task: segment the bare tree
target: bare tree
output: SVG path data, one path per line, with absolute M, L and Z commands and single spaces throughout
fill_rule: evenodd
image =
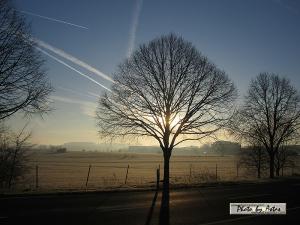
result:
M 0 178 L 1 186 L 11 188 L 16 180 L 24 174 L 25 174 L 27 168 L 26 166 L 26 162 L 29 150 L 33 146 L 27 142 L 31 136 L 31 132 L 26 132 L 26 125 L 17 133 L 12 132 L 7 129 L 0 133 Z
M 120 66 L 114 78 L 115 82 L 110 93 L 105 93 L 100 100 L 97 112 L 98 125 L 100 130 L 100 134 L 104 137 L 142 136 L 154 138 L 162 149 L 164 160 L 164 169 L 163 190 L 160 217 L 160 224 L 169 225 L 169 163 L 173 148 L 186 141 L 199 140 L 214 133 L 226 124 L 232 110 L 232 103 L 236 96 L 236 89 L 225 73 L 220 70 L 205 57 L 190 43 L 177 36 L 172 34 L 155 39 L 147 44 L 142 45 Z
M 296 155 L 295 154 L 294 152 L 289 149 L 287 145 L 282 144 L 279 148 L 277 153 L 275 155 L 275 160 L 274 164 L 276 173 L 276 176 L 279 176 L 280 174 L 280 169 L 282 172 L 282 177 L 283 175 L 283 171 L 284 167 L 288 166 L 292 166 L 294 165 L 294 161 L 292 160 L 292 156 Z
M 233 122 L 231 123 L 233 132 L 238 133 L 241 138 L 254 140 L 265 148 L 269 155 L 269 174 L 270 178 L 274 178 L 274 169 L 275 157 L 279 150 L 280 146 L 284 143 L 289 143 L 298 138 L 299 137 L 300 119 L 300 98 L 295 88 L 290 84 L 289 80 L 282 78 L 275 74 L 265 73 L 261 73 L 251 82 L 245 101 Z
M 49 103 L 47 100 L 52 89 L 46 78 L 43 68 L 43 61 L 40 56 L 34 48 L 35 43 L 29 39 L 29 27 L 25 22 L 24 18 L 19 15 L 8 0 L 0 0 L 0 120 L 7 118 L 13 114 L 21 111 L 27 114 L 48 112 L 49 108 Z
M 244 150 L 243 151 L 240 156 L 240 165 L 245 166 L 248 170 L 252 170 L 250 169 L 255 168 L 257 174 L 257 178 L 261 178 L 261 175 L 262 171 L 268 168 L 268 157 L 267 153 L 262 145 L 252 142 L 250 146 L 249 146 Z
M 6 184 L 8 179 L 9 164 L 10 166 L 9 162 L 11 157 L 11 153 L 9 143 L 9 136 L 7 132 L 7 127 L 5 127 L 3 123 L 0 123 L 0 187 L 2 188 L 7 185 Z

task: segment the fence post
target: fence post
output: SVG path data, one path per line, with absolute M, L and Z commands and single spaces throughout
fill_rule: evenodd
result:
M 239 164 L 237 162 L 236 167 L 236 172 L 238 178 L 239 175 Z
M 37 190 L 39 186 L 38 180 L 39 182 L 38 177 L 38 165 L 36 165 L 35 171 L 36 169 L 35 173 L 36 172 L 35 176 L 36 174 L 35 184 Z
M 89 178 L 90 174 L 91 166 L 90 164 L 89 167 L 87 177 L 85 187 L 86 185 L 86 190 L 87 190 Z
M 215 173 L 216 179 L 217 181 L 218 178 L 218 167 L 216 163 Z
M 128 173 L 129 169 L 129 165 L 128 163 L 126 174 L 125 180 L 125 184 L 127 184 Z

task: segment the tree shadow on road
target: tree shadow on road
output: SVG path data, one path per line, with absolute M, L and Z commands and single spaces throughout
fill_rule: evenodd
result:
M 154 209 L 158 194 L 158 187 L 155 192 L 155 194 L 153 198 L 151 206 L 148 213 L 147 218 L 145 225 L 150 225 L 150 224 L 153 214 Z
M 157 169 L 156 171 L 157 179 L 156 186 L 156 190 L 154 196 L 152 200 L 152 203 L 148 213 L 147 218 L 145 225 L 150 225 L 151 220 L 153 216 L 153 213 L 154 209 L 158 194 L 159 190 L 160 173 L 160 169 Z

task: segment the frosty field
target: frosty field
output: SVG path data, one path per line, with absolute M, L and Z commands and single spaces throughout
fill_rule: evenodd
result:
M 29 168 L 23 180 L 17 183 L 17 187 L 22 189 L 31 190 L 37 189 L 42 190 L 63 190 L 100 189 L 123 188 L 130 188 L 146 186 L 154 186 L 156 179 L 156 169 L 160 167 L 160 175 L 161 181 L 163 176 L 163 159 L 161 154 L 116 153 L 92 152 L 69 152 L 65 153 L 35 153 L 30 156 L 28 164 Z M 179 156 L 175 155 L 171 157 L 170 170 L 170 178 L 171 184 L 193 184 L 207 182 L 250 179 L 255 179 L 255 171 L 244 168 L 238 165 L 238 158 L 235 156 Z M 292 173 L 292 169 L 288 168 L 283 172 L 288 175 Z M 90 165 L 90 175 L 87 183 L 87 177 Z M 128 168 L 127 181 L 126 179 L 127 167 Z

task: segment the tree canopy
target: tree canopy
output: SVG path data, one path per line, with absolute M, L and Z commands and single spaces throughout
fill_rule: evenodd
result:
M 52 90 L 43 67 L 44 61 L 34 48 L 35 43 L 30 38 L 30 29 L 23 17 L 19 15 L 8 0 L 0 0 L 0 120 L 7 118 L 17 112 L 22 112 L 27 114 L 42 113 L 49 111 L 49 104 L 48 97 Z
M 299 137 L 300 121 L 300 97 L 296 89 L 291 85 L 289 80 L 285 78 L 281 78 L 279 75 L 270 73 L 261 73 L 256 78 L 251 81 L 247 95 L 245 97 L 245 101 L 238 111 L 237 115 L 231 124 L 234 132 L 241 138 L 253 141 L 263 146 L 264 146 L 270 157 L 270 177 L 274 177 L 274 158 L 279 149 L 282 145 L 291 143 Z
M 219 69 L 205 57 L 190 43 L 177 36 L 171 34 L 153 40 L 147 44 L 141 45 L 119 68 L 114 77 L 115 82 L 111 93 L 107 93 L 101 98 L 97 112 L 98 125 L 100 129 L 100 134 L 104 136 L 122 136 L 126 135 L 149 136 L 155 138 L 163 149 L 168 149 L 188 140 L 198 140 L 216 131 L 226 123 L 232 109 L 232 103 L 236 96 L 236 89 L 223 70 Z

